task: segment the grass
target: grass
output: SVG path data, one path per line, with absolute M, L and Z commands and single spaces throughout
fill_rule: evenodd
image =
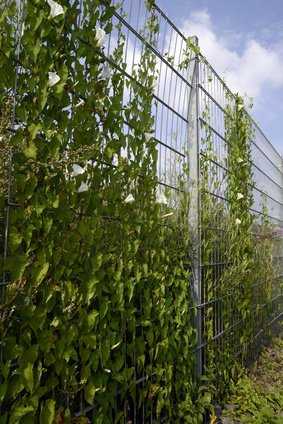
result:
M 249 373 L 243 374 L 237 384 L 233 387 L 233 391 L 228 403 L 224 411 L 222 420 L 223 424 L 283 424 L 283 336 L 274 339 L 272 346 L 265 349 Z

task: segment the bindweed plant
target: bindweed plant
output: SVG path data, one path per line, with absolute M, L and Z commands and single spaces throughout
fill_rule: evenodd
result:
M 240 334 L 245 356 L 254 330 L 251 324 L 255 296 L 271 298 L 272 241 L 265 235 L 271 231 L 266 221 L 262 222 L 253 237 L 255 226 L 251 212 L 253 183 L 250 161 L 250 125 L 240 97 L 229 111 L 225 129 L 229 146 L 227 160 L 229 175 L 225 182 L 218 182 L 210 126 L 205 127 L 200 169 L 202 296 L 207 306 L 202 324 L 203 340 L 205 345 L 203 374 L 198 380 L 195 375 L 196 341 L 195 317 L 197 308 L 192 293 L 192 238 L 189 219 L 190 202 L 189 169 L 184 166 L 174 194 L 157 180 L 158 154 L 157 141 L 154 135 L 154 93 L 157 76 L 157 60 L 152 48 L 156 43 L 159 23 L 153 1 L 146 1 L 147 19 L 142 34 L 146 41 L 130 76 L 125 58 L 126 40 L 121 23 L 117 23 L 117 7 L 109 0 L 59 1 L 32 0 L 21 3 L 20 10 L 15 2 L 9 2 L 1 9 L 0 26 L 0 91 L 1 207 L 5 213 L 3 237 L 6 246 L 0 270 L 6 285 L 0 308 L 1 361 L 0 368 L 0 424 L 88 423 L 90 419 L 94 424 L 146 422 L 201 424 L 206 409 L 210 408 L 212 400 L 226 393 L 230 379 L 235 377 L 237 364 L 233 343 L 216 343 L 218 332 L 229 332 L 236 318 L 246 323 Z M 189 38 L 182 67 L 186 68 L 200 51 Z M 217 279 L 210 265 L 217 255 L 225 258 L 225 265 Z M 228 193 L 227 205 L 211 196 L 224 187 Z M 254 278 L 261 278 L 264 283 L 255 293 L 253 286 Z M 232 293 L 235 300 L 232 306 L 224 299 Z M 221 325 L 216 314 L 222 313 Z
M 114 423 L 153 419 L 170 421 L 199 422 L 202 409 L 201 403 L 195 405 L 194 362 L 193 348 L 195 339 L 192 318 L 189 257 L 189 237 L 186 223 L 188 198 L 180 194 L 177 211 L 159 201 L 157 195 L 159 188 L 156 174 L 157 152 L 153 131 L 154 121 L 152 114 L 153 93 L 156 76 L 155 56 L 145 47 L 131 80 L 122 72 L 126 67 L 123 58 L 125 40 L 119 25 L 113 26 L 114 7 L 110 1 L 84 1 L 82 11 L 79 2 L 61 2 L 35 0 L 24 4 L 20 42 L 15 53 L 14 23 L 15 5 L 11 3 L 1 18 L 1 69 L 12 69 L 16 62 L 20 68 L 17 76 L 11 71 L 1 83 L 2 105 L 11 91 L 16 98 L 15 119 L 17 124 L 6 143 L 12 151 L 12 186 L 8 243 L 10 248 L 1 269 L 10 280 L 1 309 L 1 332 L 2 354 L 0 393 L 2 423 L 30 423 L 77 422 L 92 417 L 94 423 Z M 149 43 L 153 43 L 158 26 L 150 1 L 148 7 L 149 17 L 144 31 Z M 106 59 L 104 45 L 109 34 L 115 28 L 118 43 Z M 1 124 L 5 135 L 9 125 L 9 119 Z

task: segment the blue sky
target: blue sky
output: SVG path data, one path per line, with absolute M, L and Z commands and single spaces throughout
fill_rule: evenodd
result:
M 283 0 L 236 0 L 157 0 L 158 4 L 186 35 L 198 35 L 200 40 L 200 46 L 205 55 L 220 74 L 226 81 L 232 90 L 253 98 L 254 105 L 252 114 L 264 132 L 280 153 L 283 154 Z

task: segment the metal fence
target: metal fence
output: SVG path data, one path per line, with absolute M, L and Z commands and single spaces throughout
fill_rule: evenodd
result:
M 182 67 L 187 39 L 168 18 L 159 7 L 155 6 L 154 11 L 159 27 L 154 43 L 150 44 L 144 36 L 144 29 L 148 14 L 143 0 L 124 0 L 122 8 L 118 8 L 113 19 L 113 31 L 108 37 L 105 53 L 106 57 L 110 57 L 116 45 L 118 34 L 117 24 L 125 37 L 124 50 L 124 60 L 126 67 L 121 71 L 126 78 L 133 78 L 135 68 L 145 47 L 151 50 L 155 56 L 158 75 L 154 96 L 153 113 L 155 120 L 155 137 L 158 148 L 158 175 L 161 191 L 169 190 L 171 199 L 180 190 L 179 179 L 184 177 L 183 168 L 189 164 L 190 178 L 187 188 L 191 195 L 191 210 L 189 218 L 195 237 L 194 241 L 195 249 L 193 260 L 193 285 L 196 302 L 194 307 L 197 312 L 196 322 L 198 337 L 196 352 L 198 360 L 198 372 L 202 373 L 205 368 L 207 350 L 210 344 L 220 347 L 232 342 L 235 356 L 241 355 L 242 350 L 249 351 L 250 359 L 254 359 L 265 338 L 267 329 L 283 316 L 283 292 L 281 286 L 281 278 L 283 274 L 283 257 L 280 231 L 283 227 L 283 165 L 282 158 L 252 119 L 253 137 L 251 141 L 253 177 L 255 183 L 253 189 L 254 202 L 252 212 L 258 220 L 262 215 L 262 196 L 264 196 L 270 220 L 277 232 L 278 240 L 278 249 L 274 251 L 274 262 L 277 272 L 273 285 L 273 297 L 268 304 L 255 304 L 255 308 L 262 310 L 268 308 L 269 314 L 268 322 L 258 319 L 254 321 L 253 333 L 248 346 L 243 346 L 241 340 L 241 327 L 245 325 L 244 319 L 238 319 L 235 312 L 232 321 L 224 322 L 222 311 L 223 306 L 233 308 L 235 292 L 233 290 L 219 296 L 219 286 L 223 270 L 228 266 L 224 252 L 225 248 L 225 234 L 220 220 L 214 222 L 210 230 L 214 233 L 216 244 L 210 263 L 202 263 L 201 240 L 207 236 L 200 226 L 201 207 L 198 186 L 200 175 L 199 162 L 206 148 L 202 141 L 203 124 L 207 125 L 211 132 L 212 147 L 214 155 L 213 165 L 214 175 L 221 184 L 211 190 L 210 195 L 228 209 L 227 188 L 227 176 L 229 172 L 226 162 L 228 151 L 225 129 L 225 118 L 227 102 L 227 95 L 231 95 L 229 89 L 221 78 L 203 56 L 193 57 L 187 67 Z M 9 208 L 9 202 L 0 218 L 1 236 L 7 241 Z M 209 267 L 213 278 L 213 297 L 208 299 L 203 269 Z M 208 341 L 205 324 L 208 317 L 213 323 L 213 337 Z M 125 101 L 130 100 L 132 93 L 125 90 Z M 116 66 L 110 60 L 110 67 Z M 140 422 L 136 416 L 133 422 Z M 204 110 L 208 111 L 205 119 Z
M 268 301 L 255 297 L 254 307 L 249 318 L 252 329 L 250 340 L 243 343 L 242 338 L 242 328 L 248 323 L 242 318 L 237 317 L 235 303 L 240 292 L 234 289 L 235 282 L 231 281 L 231 290 L 218 299 L 218 288 L 221 283 L 222 272 L 230 265 L 225 262 L 225 248 L 221 249 L 225 235 L 221 221 L 216 222 L 213 230 L 217 245 L 211 263 L 207 264 L 200 263 L 201 269 L 209 267 L 213 276 L 214 298 L 208 302 L 206 295 L 205 278 L 201 279 L 203 286 L 201 290 L 201 310 L 202 320 L 206 320 L 211 302 L 213 302 L 214 335 L 210 343 L 217 344 L 220 348 L 232 342 L 235 356 L 241 357 L 248 362 L 255 360 L 271 326 L 281 318 L 283 305 L 282 278 L 283 267 L 282 256 L 283 195 L 282 176 L 282 158 L 250 116 L 252 131 L 252 137 L 250 141 L 253 183 L 253 203 L 251 210 L 255 222 L 261 222 L 263 214 L 263 203 L 266 207 L 269 222 L 278 236 L 273 254 L 274 269 L 276 274 L 272 286 L 272 298 Z M 210 196 L 229 208 L 227 181 L 230 171 L 226 161 L 229 148 L 225 133 L 225 120 L 227 99 L 232 93 L 216 72 L 205 59 L 201 58 L 199 65 L 199 75 L 198 86 L 200 111 L 208 108 L 208 122 L 199 114 L 199 122 L 208 125 L 211 132 L 212 148 L 214 154 L 213 167 L 213 173 L 219 183 L 210 191 Z M 205 332 L 202 327 L 202 343 L 199 348 L 202 352 L 202 360 L 205 365 L 207 344 Z M 221 310 L 227 307 L 234 311 L 228 323 L 223 323 Z M 257 288 L 265 283 L 264 280 L 254 282 L 252 289 L 255 293 Z M 198 153 L 201 157 L 205 152 L 206 146 L 202 146 L 200 139 L 200 149 Z M 269 316 L 267 321 L 262 318 L 268 309 Z M 207 237 L 203 232 L 202 237 Z M 224 245 L 228 242 L 224 240 Z
M 241 327 L 245 325 L 244 319 L 237 319 L 237 314 L 235 309 L 231 322 L 224 322 L 222 309 L 229 307 L 232 311 L 236 292 L 231 290 L 220 297 L 219 288 L 223 271 L 228 265 L 225 258 L 225 235 L 222 224 L 218 219 L 210 229 L 214 234 L 216 246 L 209 264 L 203 263 L 200 245 L 207 235 L 200 228 L 201 205 L 197 188 L 200 177 L 199 161 L 205 153 L 206 147 L 202 140 L 203 126 L 209 127 L 214 160 L 212 164 L 214 178 L 219 182 L 211 189 L 210 196 L 220 202 L 228 211 L 227 182 L 229 171 L 227 164 L 228 146 L 225 133 L 225 121 L 227 98 L 233 99 L 233 95 L 225 83 L 204 57 L 193 58 L 185 69 L 181 66 L 186 48 L 186 38 L 157 5 L 154 14 L 158 20 L 159 30 L 154 43 L 150 45 L 142 35 L 148 13 L 143 0 L 124 0 L 122 9 L 117 10 L 114 23 L 120 23 L 125 37 L 124 59 L 127 66 L 125 74 L 130 77 L 145 47 L 149 48 L 156 57 L 156 65 L 158 76 L 154 97 L 155 137 L 158 143 L 158 174 L 161 187 L 171 191 L 172 196 L 179 190 L 178 181 L 182 174 L 184 165 L 189 163 L 190 173 L 191 212 L 189 217 L 195 237 L 194 274 L 194 291 L 196 298 L 198 337 L 197 355 L 198 359 L 198 372 L 202 373 L 206 364 L 206 354 L 209 344 L 216 344 L 220 347 L 232 342 L 235 356 L 241 356 L 243 351 L 247 352 L 245 360 L 254 360 L 264 340 L 269 328 L 283 316 L 283 295 L 281 284 L 283 269 L 281 233 L 283 226 L 283 161 L 280 155 L 251 117 L 252 132 L 251 147 L 253 182 L 253 205 L 251 211 L 257 223 L 263 215 L 263 200 L 268 211 L 269 219 L 277 235 L 277 248 L 273 254 L 276 277 L 273 283 L 273 295 L 271 301 L 266 303 L 255 302 L 255 311 L 268 309 L 269 317 L 268 322 L 261 320 L 258 312 L 253 317 L 253 333 L 248 345 L 243 345 L 241 339 Z M 204 276 L 203 268 L 209 268 L 213 279 L 212 298 L 207 298 L 206 280 Z M 213 338 L 208 342 L 205 327 L 205 322 L 212 313 Z M 108 45 L 108 55 L 111 51 L 111 36 Z M 262 285 L 264 281 L 257 281 L 254 286 Z

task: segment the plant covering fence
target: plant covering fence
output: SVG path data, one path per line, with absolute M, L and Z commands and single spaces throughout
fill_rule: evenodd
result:
M 237 380 L 239 367 L 253 361 L 283 314 L 282 300 L 283 170 L 282 159 L 245 110 L 243 100 L 231 92 L 200 52 L 195 37 L 186 38 L 152 1 L 126 0 L 120 4 L 106 0 L 28 0 L 15 3 L 7 0 L 0 5 L 0 146 L 1 151 L 0 202 L 1 255 L 0 356 L 0 424 L 59 423 L 200 423 L 212 404 L 225 398 L 231 382 Z

